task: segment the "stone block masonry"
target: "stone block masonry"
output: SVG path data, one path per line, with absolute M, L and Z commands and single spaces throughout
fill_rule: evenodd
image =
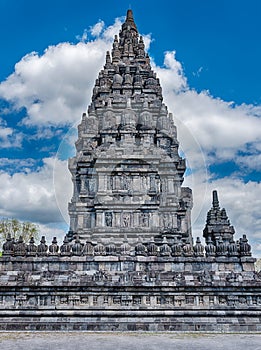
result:
M 251 247 L 245 234 L 241 239 L 235 239 L 235 229 L 230 223 L 225 209 L 220 208 L 217 191 L 213 191 L 212 206 L 208 213 L 205 227 L 203 231 L 204 245 L 199 237 L 194 242 L 191 229 L 192 189 L 182 186 L 186 163 L 179 153 L 179 144 L 173 117 L 163 102 L 162 92 L 159 80 L 151 67 L 150 60 L 133 18 L 132 10 L 128 11 L 119 36 L 115 36 L 111 52 L 107 52 L 104 66 L 95 82 L 91 103 L 79 126 L 75 157 L 68 161 L 73 183 L 73 196 L 69 204 L 70 228 L 64 239 L 63 244 L 59 246 L 56 238 L 48 245 L 43 235 L 39 245 L 32 239 L 26 245 L 20 237 L 17 242 L 9 235 L 3 246 L 3 255 L 0 259 L 0 330 L 45 330 L 132 331 L 219 332 L 261 332 L 261 275 L 254 270 L 255 259 L 251 256 Z
M 13 257 L 7 256 L 1 258 L 0 284 L 0 330 L 73 330 L 106 331 L 177 331 L 196 332 L 200 331 L 231 332 L 260 332 L 260 308 L 261 304 L 260 289 L 261 284 L 260 275 L 253 271 L 254 259 L 249 257 L 235 258 L 192 257 L 128 256 L 77 256 Z

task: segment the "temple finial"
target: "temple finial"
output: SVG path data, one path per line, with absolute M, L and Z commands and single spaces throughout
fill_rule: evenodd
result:
M 130 9 L 127 10 L 127 11 L 125 23 L 126 25 L 130 25 L 131 27 L 137 31 L 137 29 L 134 19 L 133 15 L 133 11 Z
M 218 195 L 216 190 L 214 190 L 213 193 L 213 204 L 212 202 L 213 208 L 219 208 L 219 204 Z
M 134 22 L 133 13 L 131 9 L 129 9 L 127 10 L 126 21 L 130 21 Z

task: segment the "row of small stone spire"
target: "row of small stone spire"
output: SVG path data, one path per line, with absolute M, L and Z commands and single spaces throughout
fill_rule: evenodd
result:
M 117 35 L 115 35 L 112 52 L 112 63 L 117 63 L 121 61 L 127 61 L 125 60 L 132 61 L 135 57 L 135 61 L 140 61 L 143 63 L 149 63 L 150 60 L 148 55 L 145 51 L 145 47 L 144 43 L 143 38 L 142 36 L 139 37 L 139 41 L 136 36 L 133 38 L 127 38 L 129 37 L 122 39 L 119 44 Z M 107 52 L 106 64 L 107 63 L 109 63 L 108 54 Z
M 191 257 L 229 256 L 227 257 L 251 256 L 251 248 L 245 235 L 236 242 L 232 241 L 228 244 L 224 243 L 221 237 L 215 245 L 209 238 L 205 248 L 198 237 L 194 246 L 188 242 L 182 245 L 175 236 L 173 244 L 169 244 L 165 236 L 161 243 L 155 243 L 153 239 L 149 242 L 145 244 L 141 242 L 132 247 L 126 242 L 119 247 L 112 243 L 105 244 L 99 243 L 95 244 L 88 241 L 84 244 L 77 237 L 71 244 L 66 235 L 64 239 L 63 244 L 59 247 L 56 236 L 53 238 L 52 243 L 49 248 L 43 235 L 38 246 L 35 243 L 34 238 L 31 238 L 29 244 L 24 243 L 21 236 L 16 243 L 9 234 L 6 241 L 3 245 L 3 256 L 45 256 L 49 255 L 72 256 L 88 256 L 119 255 L 154 256 L 171 257 L 169 256 L 178 257 L 182 256 Z
M 134 66 L 126 65 L 124 66 L 112 66 L 109 73 L 106 68 L 100 72 L 98 78 L 95 83 L 95 85 L 100 87 L 107 88 L 122 86 L 132 86 L 140 87 L 144 86 L 146 88 L 155 88 L 155 86 L 160 86 L 159 80 L 154 72 L 150 69 L 146 72 L 140 69 L 139 66 Z
M 136 92 L 146 91 L 157 95 L 160 100 L 162 100 L 162 91 L 159 80 L 156 75 L 156 73 L 151 70 L 150 67 L 145 71 L 144 69 L 140 69 L 139 66 L 132 66 L 128 65 L 122 66 L 115 66 L 111 65 L 109 70 L 108 68 L 108 64 L 106 64 L 105 69 L 100 72 L 98 78 L 95 83 L 93 91 L 93 95 L 92 99 L 94 100 L 96 96 L 100 93 L 109 93 L 113 94 L 117 91 L 125 90 L 132 93 Z

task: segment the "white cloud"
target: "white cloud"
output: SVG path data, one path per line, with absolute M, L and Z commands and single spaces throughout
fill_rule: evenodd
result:
M 192 72 L 193 76 L 199 77 L 201 74 L 203 70 L 203 67 L 202 66 L 198 68 L 196 72 Z
M 91 27 L 91 35 L 95 37 L 101 36 L 100 35 L 105 25 L 104 21 L 100 20 L 100 21 L 95 24 L 95 25 Z
M 111 41 L 119 26 L 119 20 L 117 19 L 114 25 L 106 29 L 102 35 L 95 40 L 87 43 L 81 42 L 75 45 L 68 43 L 62 43 L 55 46 L 51 46 L 46 49 L 43 55 L 33 52 L 25 56 L 15 66 L 15 71 L 4 81 L 0 85 L 0 97 L 12 103 L 14 109 L 18 110 L 25 107 L 28 115 L 23 119 L 23 123 L 29 126 L 33 125 L 40 126 L 48 125 L 71 124 L 78 120 L 84 110 L 86 110 L 86 104 L 90 99 L 92 89 L 97 76 L 97 72 L 104 64 L 106 51 L 111 48 Z
M 78 35 L 77 34 L 76 39 L 82 42 L 86 42 L 88 38 L 88 33 L 87 29 L 84 29 L 84 31 L 82 35 Z
M 5 217 L 13 217 L 24 220 L 29 220 L 35 222 L 45 223 L 50 222 L 58 222 L 62 220 L 60 212 L 57 208 L 53 183 L 53 170 L 54 158 L 43 158 L 44 165 L 34 172 L 28 172 L 28 168 L 26 173 L 21 172 L 10 175 L 4 171 L 0 172 L 0 216 Z
M 255 154 L 250 155 L 238 156 L 237 159 L 237 163 L 242 167 L 249 170 L 254 170 L 258 172 L 261 172 L 261 154 L 256 152 L 253 153 Z
M 20 159 L 12 158 L 12 159 L 4 157 L 5 158 L 0 158 L 0 168 L 5 169 L 5 171 L 9 173 L 17 172 L 21 172 L 27 173 L 31 172 L 32 167 L 34 167 L 36 163 L 36 160 L 31 158 L 24 159 Z
M 11 134 L 12 136 L 13 131 L 12 129 L 7 127 L 8 128 L 3 127 L 5 128 L 1 128 L 0 131 L 0 137 L 1 139 L 5 139 L 9 137 Z
M 123 22 L 125 18 L 123 17 L 119 17 L 121 18 L 116 18 L 114 24 L 105 28 L 104 27 L 104 32 L 102 34 L 102 38 L 107 41 L 113 39 L 115 35 L 118 35 L 119 31 L 121 28 L 122 22 Z M 110 48 L 108 49 L 111 49 L 111 45 Z
M 90 99 L 95 79 L 96 79 L 98 70 L 101 69 L 105 61 L 105 55 L 106 51 L 111 49 L 111 42 L 114 36 L 119 30 L 122 22 L 120 18 L 117 18 L 112 26 L 104 28 L 104 22 L 100 21 L 91 28 L 91 34 L 97 38 L 93 41 L 85 42 L 87 38 L 87 31 L 78 39 L 82 41 L 77 44 L 61 43 L 55 46 L 50 46 L 45 50 L 43 55 L 33 52 L 23 57 L 15 66 L 15 71 L 4 81 L 0 85 L 0 96 L 11 104 L 13 109 L 18 111 L 22 108 L 26 109 L 27 114 L 22 123 L 28 126 L 36 126 L 40 127 L 53 125 L 72 124 L 79 119 L 87 104 Z M 150 35 L 144 35 L 145 42 L 148 48 L 151 41 Z M 10 133 L 13 131 L 9 128 L 4 131 Z
M 163 89 L 165 99 L 170 94 L 176 94 L 188 89 L 187 80 L 184 74 L 182 66 L 180 62 L 176 60 L 175 55 L 175 51 L 170 52 L 166 52 L 164 60 L 164 67 L 160 67 L 152 63 L 153 68 L 158 74 L 161 81 L 161 85 Z
M 0 148 L 17 148 L 21 147 L 22 141 L 22 134 L 17 132 L 15 129 L 9 127 L 1 126 L 0 124 Z
M 144 34 L 146 35 L 142 35 L 145 47 L 145 50 L 148 51 L 150 47 L 150 46 L 153 41 L 151 34 Z
M 40 235 L 45 235 L 49 245 L 55 235 L 61 245 L 63 237 L 68 230 L 68 218 L 67 207 L 72 195 L 72 184 L 66 161 L 61 161 L 54 158 L 43 158 L 44 165 L 35 171 L 29 171 L 30 164 L 34 164 L 34 160 L 14 160 L 15 164 L 19 162 L 26 167 L 23 172 L 19 172 L 11 175 L 4 171 L 0 172 L 0 217 L 9 218 L 17 218 L 23 221 L 26 220 L 37 224 L 40 229 Z M 0 161 L 0 165 L 5 165 L 8 169 L 8 165 L 13 161 L 3 158 Z
M 161 81 L 165 100 L 170 109 L 174 114 L 177 124 L 182 121 L 199 142 L 206 156 L 210 151 L 215 153 L 214 160 L 231 160 L 237 161 L 236 157 L 239 150 L 243 151 L 247 149 L 249 143 L 254 145 L 260 149 L 261 141 L 261 106 L 256 106 L 243 104 L 239 106 L 235 106 L 233 102 L 227 102 L 217 98 L 212 97 L 206 90 L 199 93 L 189 87 L 181 65 L 175 58 L 175 52 L 167 52 L 165 55 L 164 68 L 155 67 Z M 187 136 L 181 134 L 180 141 L 181 140 Z M 207 161 L 212 162 L 210 157 Z
M 27 125 L 57 125 L 61 124 L 72 123 L 78 119 L 82 112 L 86 107 L 86 95 L 90 95 L 93 83 L 96 76 L 96 72 L 104 60 L 104 53 L 107 48 L 107 44 L 103 41 L 84 44 L 80 43 L 74 45 L 67 43 L 63 43 L 56 46 L 49 47 L 41 57 L 36 53 L 27 54 L 22 60 L 16 64 L 14 73 L 4 82 L 0 86 L 0 93 L 2 97 L 12 102 L 17 110 L 25 106 L 27 111 L 27 116 L 22 122 Z

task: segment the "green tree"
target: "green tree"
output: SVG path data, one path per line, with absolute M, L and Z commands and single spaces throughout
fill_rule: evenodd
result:
M 16 241 L 21 236 L 22 236 L 25 243 L 28 243 L 31 237 L 35 238 L 33 239 L 38 239 L 39 229 L 39 228 L 36 224 L 29 222 L 22 222 L 16 219 L 12 219 L 4 218 L 0 220 L 0 239 L 3 243 L 6 239 L 9 234 Z

